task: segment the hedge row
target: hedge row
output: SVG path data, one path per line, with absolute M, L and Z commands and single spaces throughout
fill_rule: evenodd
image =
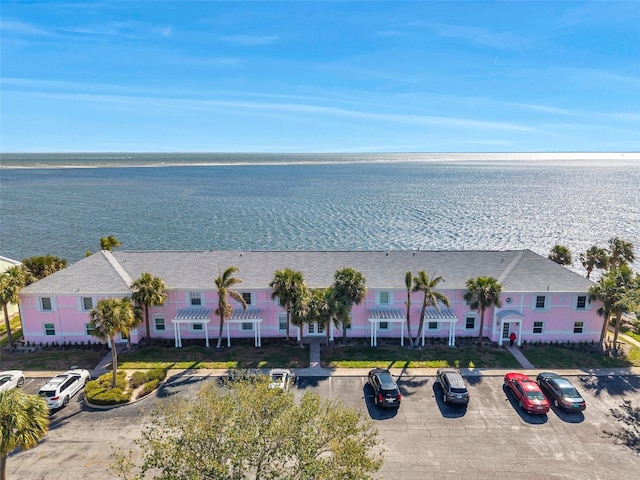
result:
M 140 398 L 154 391 L 166 376 L 166 369 L 152 369 L 150 370 L 134 372 L 127 383 L 126 372 L 122 371 L 117 372 L 116 379 L 116 388 L 111 388 L 112 376 L 111 372 L 101 375 L 98 379 L 88 382 L 85 388 L 85 396 L 89 402 L 98 405 L 115 405 L 123 403 L 128 403 L 131 399 L 131 392 L 142 385 L 143 387 L 136 397 Z

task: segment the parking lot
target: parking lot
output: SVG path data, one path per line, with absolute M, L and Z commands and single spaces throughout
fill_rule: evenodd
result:
M 628 376 L 590 377 L 572 377 L 573 381 L 587 400 L 587 410 L 582 413 L 566 413 L 553 407 L 548 414 L 538 416 L 522 412 L 511 395 L 503 389 L 501 376 L 467 377 L 471 398 L 468 408 L 445 405 L 433 377 L 400 377 L 399 382 L 403 397 L 400 409 L 383 410 L 376 407 L 365 377 L 299 377 L 295 390 L 296 397 L 310 390 L 326 398 L 339 398 L 347 405 L 362 411 L 374 421 L 384 441 L 385 463 L 379 478 L 391 473 L 402 479 L 437 478 L 505 479 L 509 478 L 636 479 L 640 474 L 640 456 L 604 432 L 620 432 L 623 425 L 611 415 L 611 409 L 618 409 L 624 400 L 632 400 L 635 406 L 640 406 L 640 377 Z M 193 371 L 171 378 L 157 395 L 134 404 L 106 411 L 89 409 L 83 403 L 81 392 L 66 407 L 52 414 L 50 431 L 38 448 L 12 455 L 7 462 L 8 479 L 97 479 L 114 478 L 107 468 L 114 447 L 128 447 L 139 434 L 148 411 L 154 403 L 169 395 L 193 395 L 202 383 L 214 380 Z M 33 394 L 48 379 L 28 379 L 24 389 Z

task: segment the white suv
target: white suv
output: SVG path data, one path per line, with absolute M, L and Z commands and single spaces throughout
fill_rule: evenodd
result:
M 72 367 L 72 369 L 62 374 L 55 376 L 39 389 L 39 395 L 46 399 L 47 404 L 50 409 L 56 409 L 67 405 L 72 397 L 80 390 L 84 387 L 86 383 L 90 380 L 91 376 L 88 370 L 83 369 L 79 369 Z

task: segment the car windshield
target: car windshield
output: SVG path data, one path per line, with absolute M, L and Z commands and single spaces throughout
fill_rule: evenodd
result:
M 272 374 L 271 377 L 272 377 L 272 381 L 277 382 L 282 382 L 284 379 L 284 375 L 282 374 Z
M 458 388 L 452 387 L 451 390 L 452 393 L 461 394 L 467 393 L 467 390 L 464 388 Z
M 42 396 L 51 397 L 55 396 L 55 391 L 46 390 L 42 390 L 38 393 Z
M 545 399 L 544 395 L 540 392 L 532 391 L 528 391 L 527 394 L 528 399 L 532 400 L 536 400 L 536 401 Z
M 572 387 L 565 387 L 561 388 L 561 392 L 563 397 L 570 398 L 581 398 L 579 393 L 578 392 L 575 388 L 571 386 Z

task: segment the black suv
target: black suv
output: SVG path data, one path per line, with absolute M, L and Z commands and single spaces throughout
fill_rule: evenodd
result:
M 443 399 L 445 403 L 468 404 L 469 400 L 469 393 L 462 377 L 458 370 L 454 368 L 440 368 L 437 372 L 437 380 L 443 391 Z
M 390 372 L 385 369 L 377 368 L 370 371 L 368 375 L 368 382 L 374 390 L 374 402 L 376 406 L 383 407 L 399 407 L 400 405 L 402 396 L 397 385 Z

